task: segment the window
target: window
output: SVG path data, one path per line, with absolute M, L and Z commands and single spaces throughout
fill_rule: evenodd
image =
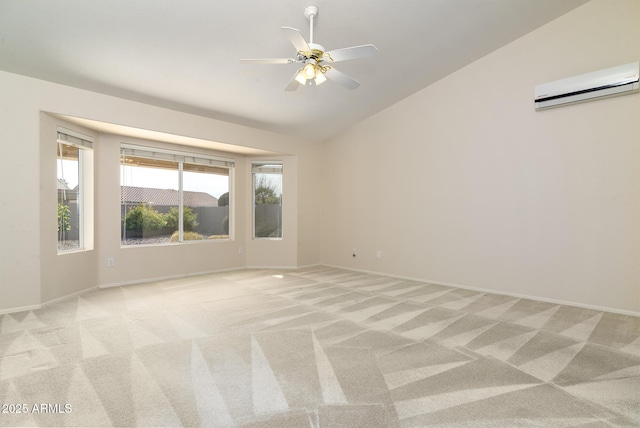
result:
M 233 165 L 233 161 L 197 154 L 191 154 L 147 147 L 123 145 L 121 149 L 121 242 L 122 246 L 164 244 L 229 238 L 230 222 L 229 200 L 230 172 Z
M 90 191 L 92 184 L 92 142 L 90 138 L 67 130 L 59 129 L 57 139 L 57 248 L 59 253 L 88 249 L 92 248 L 91 218 L 92 210 L 92 195 Z
M 252 164 L 253 184 L 254 206 L 254 238 L 282 238 L 282 172 L 283 168 L 282 163 L 276 162 L 255 162 Z

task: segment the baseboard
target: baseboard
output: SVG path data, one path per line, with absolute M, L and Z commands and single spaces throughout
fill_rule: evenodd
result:
M 325 266 L 325 265 L 318 263 L 312 263 L 314 264 L 303 265 L 297 266 L 297 269 L 306 269 L 321 266 Z
M 556 299 L 551 299 L 542 297 L 496 290 L 476 287 L 446 282 L 429 280 L 429 279 L 389 274 L 380 272 L 373 271 L 326 264 L 320 264 L 323 266 L 351 271 L 402 279 L 431 284 L 447 286 L 469 290 L 526 299 L 534 300 L 548 303 L 557 304 L 595 310 L 632 316 L 640 317 L 640 312 L 631 311 L 603 306 L 593 305 Z
M 322 264 L 313 264 L 302 266 L 245 266 L 221 269 L 192 273 L 142 279 L 129 281 L 125 281 L 114 283 L 102 284 L 79 291 L 60 297 L 44 302 L 38 305 L 32 305 L 12 308 L 0 309 L 0 315 L 41 309 L 47 306 L 58 303 L 67 299 L 73 298 L 98 289 L 103 289 L 161 281 L 191 277 L 250 269 L 292 270 L 319 266 Z
M 197 272 L 184 274 L 180 274 L 160 277 L 148 278 L 136 280 L 129 281 L 125 281 L 114 283 L 102 284 L 97 287 L 103 289 L 116 287 L 133 285 L 154 282 L 185 278 L 219 273 L 243 270 L 247 268 L 243 266 L 241 267 L 227 268 L 208 271 Z
M 98 288 L 97 286 L 93 286 L 88 288 L 53 299 L 49 300 L 38 305 L 33 305 L 0 310 L 0 315 L 28 311 L 43 309 L 47 306 L 58 303 L 65 300 L 76 297 L 89 292 L 97 290 Z
M 255 269 L 276 270 L 289 270 L 306 269 L 319 266 L 327 266 L 319 263 L 314 263 L 316 264 L 301 265 L 297 266 L 261 266 L 257 265 L 247 266 L 244 268 L 249 269 Z
M 79 291 L 60 297 L 47 301 L 42 303 L 42 308 L 43 308 L 52 304 L 58 303 L 67 299 L 80 296 L 80 295 L 85 294 L 89 292 L 94 291 L 98 289 L 98 286 L 94 286 L 89 288 Z
M 321 264 L 309 264 L 311 265 L 297 266 L 245 266 L 221 269 L 192 273 L 167 276 L 142 279 L 138 280 L 126 281 L 114 283 L 102 284 L 97 287 L 101 289 L 123 286 L 141 284 L 151 282 L 163 281 L 197 276 L 220 273 L 244 270 L 248 269 L 281 270 L 291 270 L 307 268 L 317 266 L 321 266 Z
M 30 305 L 28 306 L 18 307 L 14 308 L 0 309 L 0 315 L 10 314 L 13 313 L 27 311 L 37 310 L 42 308 L 42 305 Z
M 475 291 L 552 303 L 625 315 L 640 317 L 640 312 L 608 307 L 561 300 L 529 295 L 476 287 L 453 283 L 414 277 L 390 274 L 368 270 L 352 268 L 328 264 L 317 263 L 303 266 L 247 266 L 168 276 L 151 278 L 98 285 L 45 302 L 40 305 L 33 305 L 4 309 L 0 309 L 0 315 L 41 309 L 45 307 L 98 289 L 102 289 L 176 279 L 249 269 L 284 270 L 292 270 L 323 266 L 350 271 L 420 282 L 453 287 Z
M 245 269 L 258 270 L 295 270 L 300 268 L 296 266 L 268 266 L 252 265 L 250 266 L 246 266 Z

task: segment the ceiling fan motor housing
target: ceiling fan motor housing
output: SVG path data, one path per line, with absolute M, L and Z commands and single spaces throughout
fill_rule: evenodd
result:
M 308 43 L 309 47 L 311 50 L 311 58 L 313 58 L 317 60 L 322 60 L 324 55 L 324 47 L 321 45 L 313 43 Z

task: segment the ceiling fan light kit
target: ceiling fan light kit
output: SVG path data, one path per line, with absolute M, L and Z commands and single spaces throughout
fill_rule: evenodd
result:
M 313 83 L 317 86 L 323 83 L 328 79 L 333 81 L 350 90 L 355 89 L 361 84 L 328 64 L 332 63 L 371 56 L 377 54 L 377 48 L 371 44 L 349 47 L 326 52 L 322 45 L 314 43 L 313 32 L 314 20 L 318 13 L 318 7 L 313 5 L 305 8 L 304 15 L 310 21 L 309 43 L 305 40 L 299 30 L 289 27 L 281 27 L 297 51 L 295 59 L 289 58 L 242 59 L 242 62 L 251 63 L 274 64 L 288 64 L 297 63 L 303 65 L 296 72 L 285 88 L 286 91 L 295 91 L 298 86 Z

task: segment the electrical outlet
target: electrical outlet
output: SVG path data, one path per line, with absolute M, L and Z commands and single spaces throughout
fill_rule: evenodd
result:
M 238 254 L 243 254 L 244 252 L 243 247 L 238 247 Z
M 354 247 L 352 250 L 352 257 L 356 257 L 356 250 Z
M 113 258 L 108 258 L 107 261 L 107 267 L 114 267 L 115 265 L 115 259 Z
M 382 253 L 381 250 L 377 250 L 376 255 L 377 258 L 381 258 L 382 257 Z

